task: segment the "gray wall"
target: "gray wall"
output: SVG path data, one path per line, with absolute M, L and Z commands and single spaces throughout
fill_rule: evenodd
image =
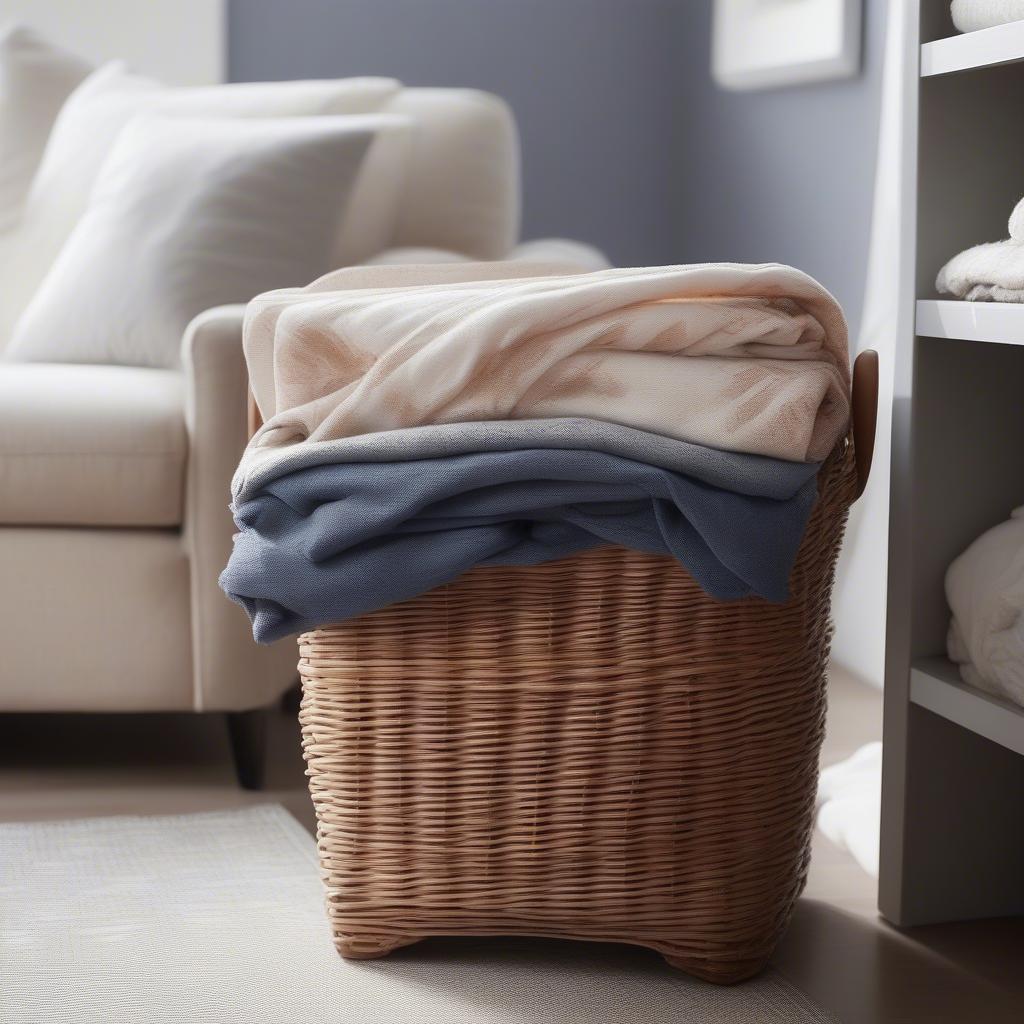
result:
M 623 265 L 675 261 L 674 224 L 678 194 L 671 136 L 679 124 L 680 0 L 229 0 L 229 77 L 235 81 L 374 74 L 395 76 L 410 85 L 473 86 L 495 92 L 511 103 L 519 121 L 524 153 L 524 236 L 561 235 L 594 242 Z
M 725 260 L 746 262 L 781 261 L 808 271 L 836 294 L 856 330 L 862 301 L 872 205 L 885 22 L 886 0 L 865 0 L 863 72 L 858 78 L 792 88 L 740 93 L 718 89 L 707 74 L 711 2 L 692 3 L 685 43 L 692 58 L 679 104 L 685 107 L 686 141 L 678 154 L 677 175 L 688 195 L 678 226 L 679 258 L 684 262 Z
M 470 85 L 501 93 L 515 109 L 524 142 L 525 237 L 559 234 L 595 242 L 620 265 L 721 260 L 790 262 L 820 278 L 843 301 L 855 326 L 859 316 L 871 208 L 885 0 L 866 0 L 864 75 L 850 81 L 755 93 L 725 93 L 711 82 L 709 68 L 711 0 L 229 0 L 229 76 L 234 80 L 385 74 L 415 85 Z

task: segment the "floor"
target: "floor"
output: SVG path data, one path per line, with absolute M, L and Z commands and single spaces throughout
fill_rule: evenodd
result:
M 774 959 L 777 969 L 845 1024 L 997 1024 L 1024 1021 L 1024 921 L 987 921 L 898 932 L 877 918 L 873 883 L 848 855 L 817 835 L 809 881 L 791 926 Z M 0 716 L 0 822 L 135 813 L 178 813 L 278 800 L 311 830 L 315 819 L 305 787 L 295 716 L 276 713 L 271 728 L 268 788 L 260 794 L 243 793 L 235 784 L 223 719 L 217 716 Z M 831 678 L 829 726 L 823 761 L 833 764 L 880 734 L 880 699 L 878 693 L 839 671 Z

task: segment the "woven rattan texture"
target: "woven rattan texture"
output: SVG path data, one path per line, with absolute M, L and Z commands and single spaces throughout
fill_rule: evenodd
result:
M 779 606 L 757 599 L 717 603 L 672 559 L 609 547 L 533 568 L 479 568 L 443 588 L 352 621 L 306 633 L 299 639 L 304 697 L 300 713 L 330 919 L 337 946 L 346 957 L 375 957 L 429 935 L 527 934 L 628 942 L 656 948 L 676 967 L 717 982 L 735 982 L 761 970 L 786 925 L 806 875 L 824 710 L 834 569 L 848 508 L 856 488 L 851 451 L 834 454 L 819 476 L 819 497 L 791 579 L 791 600 Z

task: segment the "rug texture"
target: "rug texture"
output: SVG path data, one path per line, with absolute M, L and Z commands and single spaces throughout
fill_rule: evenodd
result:
M 120 817 L 0 826 L 0 1021 L 37 1022 L 187 1022 L 305 1024 L 516 1024 L 819 1024 L 834 1020 L 774 972 L 735 988 L 719 989 L 670 970 L 653 953 L 629 948 L 523 939 L 431 940 L 376 962 L 348 963 L 337 956 L 328 931 L 313 839 L 279 806 L 263 806 L 237 811 L 161 817 Z

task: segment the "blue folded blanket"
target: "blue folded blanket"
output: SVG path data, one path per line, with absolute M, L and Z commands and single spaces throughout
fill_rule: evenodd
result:
M 530 449 L 483 452 L 401 462 L 321 464 L 271 479 L 233 507 L 240 533 L 220 584 L 250 614 L 256 640 L 265 642 L 377 609 L 424 593 L 479 565 L 530 565 L 562 558 L 606 542 L 675 557 L 710 595 L 725 601 L 755 594 L 776 602 L 786 599 L 790 572 L 815 498 L 817 465 L 764 459 L 763 494 L 751 492 L 750 455 L 717 454 L 717 483 L 727 482 L 729 461 L 734 457 L 745 494 L 715 485 L 695 476 L 600 451 Z

